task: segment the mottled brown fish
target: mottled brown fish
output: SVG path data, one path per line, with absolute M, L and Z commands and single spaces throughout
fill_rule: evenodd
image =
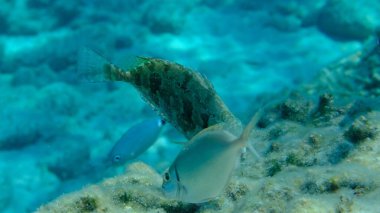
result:
M 218 95 L 209 80 L 199 73 L 194 71 L 179 64 L 160 59 L 143 57 L 137 57 L 135 63 L 125 70 L 120 68 L 109 62 L 99 55 L 90 50 L 86 50 L 80 55 L 79 68 L 85 78 L 89 78 L 89 80 L 101 81 L 105 80 L 112 81 L 121 81 L 130 83 L 137 88 L 144 98 L 161 116 L 184 134 L 189 139 L 205 128 L 213 126 L 218 129 L 220 128 L 228 131 L 235 135 L 239 135 L 242 129 L 240 121 L 233 115 Z

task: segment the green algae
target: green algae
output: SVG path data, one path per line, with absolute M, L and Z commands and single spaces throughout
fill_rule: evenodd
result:
M 272 160 L 267 164 L 269 165 L 266 172 L 267 174 L 267 176 L 273 176 L 282 170 L 282 166 L 280 162 L 276 160 Z
M 350 127 L 344 134 L 347 139 L 354 143 L 360 143 L 367 139 L 374 139 L 377 133 L 377 129 L 364 117 L 360 117 L 359 119 L 355 120 L 353 124 Z
M 290 153 L 289 153 L 285 160 L 287 164 L 289 164 L 299 166 L 303 166 L 306 164 L 303 161 L 304 157 L 303 159 L 298 153 L 292 152 Z
M 77 201 L 75 203 L 76 207 L 79 211 L 80 212 L 86 213 L 87 212 L 92 212 L 96 210 L 98 205 L 96 199 L 92 197 L 88 196 L 84 197 L 82 197 Z
M 242 183 L 232 183 L 227 186 L 225 192 L 226 190 L 227 197 L 234 201 L 241 199 L 242 197 L 246 195 L 249 190 L 248 186 L 246 184 Z
M 307 120 L 311 107 L 310 103 L 306 103 L 298 99 L 289 99 L 280 105 L 280 113 L 282 118 L 288 120 L 300 122 L 304 122 Z

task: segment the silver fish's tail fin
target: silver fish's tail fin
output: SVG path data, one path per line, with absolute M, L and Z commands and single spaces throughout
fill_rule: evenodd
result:
M 259 111 L 255 113 L 255 114 L 251 119 L 249 123 L 247 125 L 243 131 L 243 132 L 238 140 L 243 141 L 240 143 L 245 143 L 241 145 L 244 146 L 246 146 L 245 145 L 249 139 L 251 133 L 261 117 L 262 117 L 263 111 L 263 109 L 260 109 Z
M 78 57 L 77 72 L 79 77 L 81 81 L 88 82 L 97 82 L 118 81 L 128 81 L 129 73 L 124 71 L 120 68 L 116 66 L 99 54 L 92 50 L 88 48 L 84 48 L 79 51 Z
M 260 155 L 253 146 L 249 143 L 251 134 L 259 120 L 262 116 L 263 112 L 263 109 L 259 109 L 261 110 L 257 111 L 245 128 L 242 133 L 240 137 L 235 141 L 236 145 L 240 147 L 241 148 L 247 148 L 252 154 L 256 156 L 258 160 L 261 160 L 262 158 Z

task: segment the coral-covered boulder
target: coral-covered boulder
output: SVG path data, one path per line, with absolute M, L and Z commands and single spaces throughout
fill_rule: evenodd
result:
M 317 21 L 317 25 L 318 29 L 331 37 L 338 40 L 361 40 L 365 39 L 371 35 L 380 25 L 380 1 L 362 0 L 353 1 L 347 0 L 329 0 L 321 10 Z

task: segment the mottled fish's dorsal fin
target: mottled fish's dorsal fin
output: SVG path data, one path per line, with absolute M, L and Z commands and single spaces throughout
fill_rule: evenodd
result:
M 152 58 L 141 56 L 126 56 L 128 57 L 124 57 L 123 64 L 121 67 L 123 70 L 128 71 L 137 67 L 145 63 L 150 61 L 151 59 Z
M 152 58 L 144 56 L 137 56 L 135 57 L 139 60 L 141 60 L 141 62 L 147 62 L 151 60 Z
M 209 80 L 207 76 L 203 73 L 199 73 L 200 75 L 203 79 L 206 84 L 210 89 L 215 90 L 213 85 Z

